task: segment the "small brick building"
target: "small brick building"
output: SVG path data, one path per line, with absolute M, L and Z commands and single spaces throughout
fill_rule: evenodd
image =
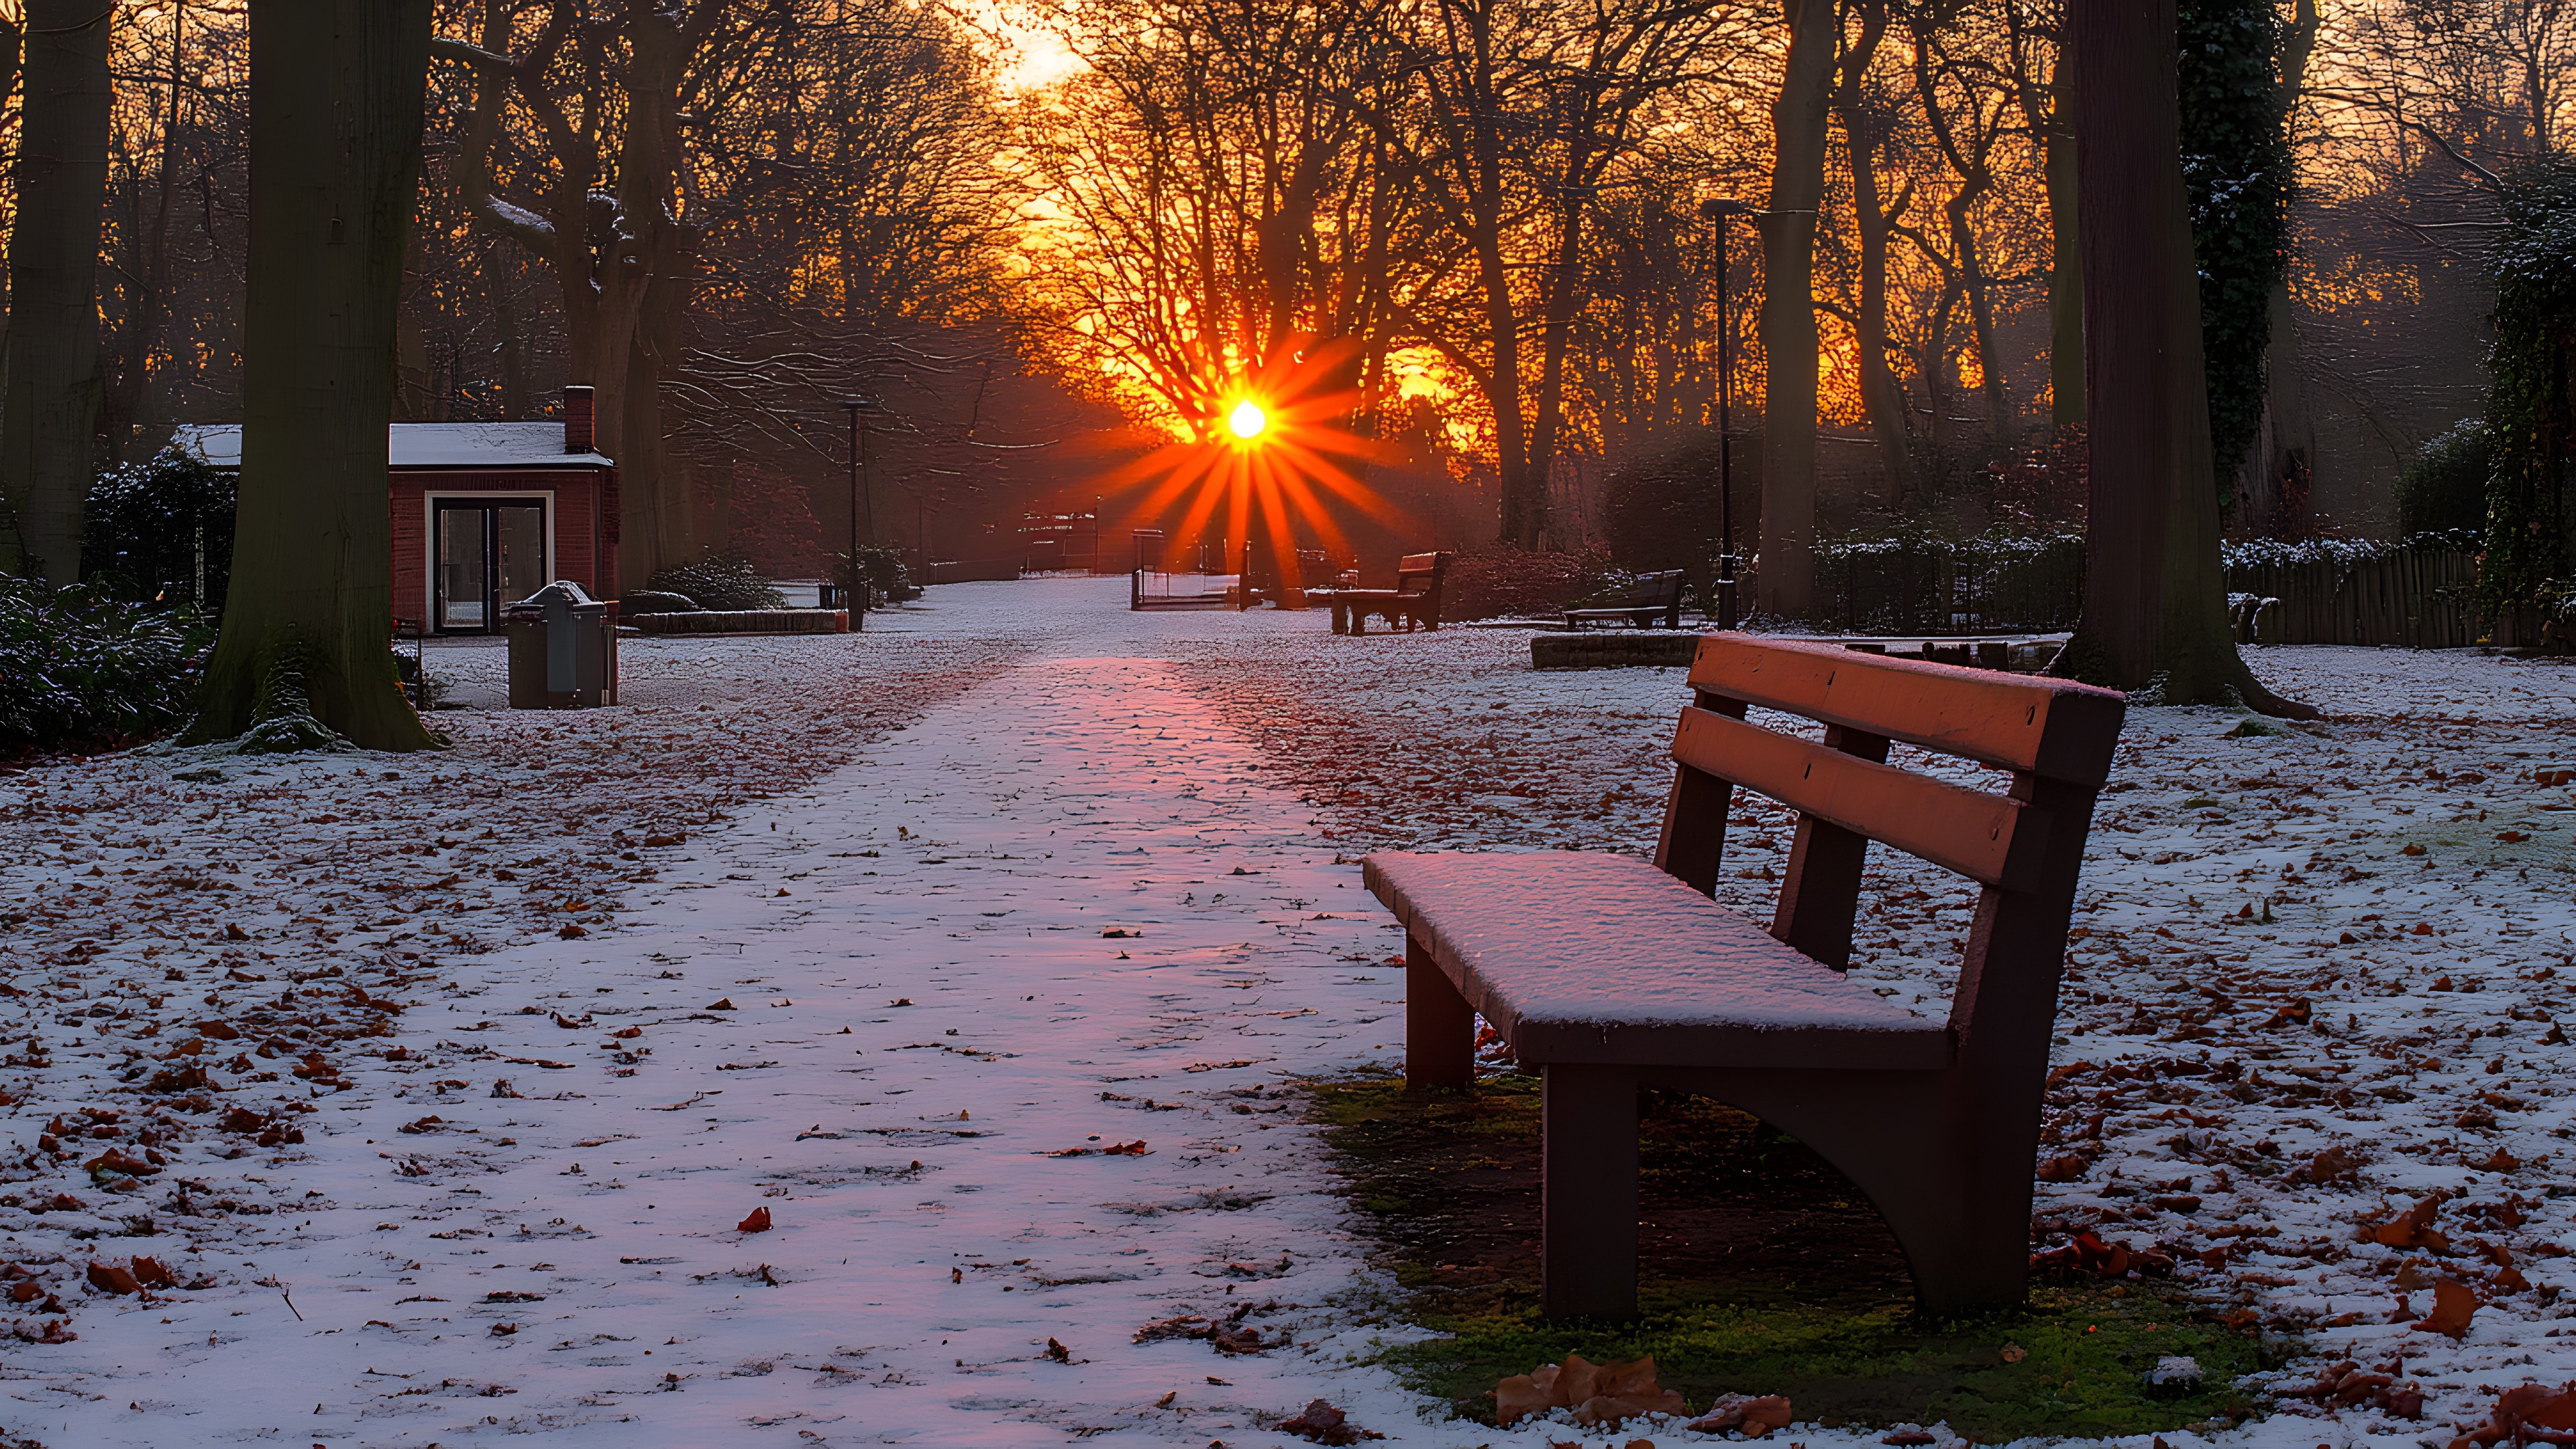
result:
M 571 387 L 561 421 L 490 423 L 399 423 L 390 425 L 388 459 L 395 615 L 405 633 L 417 622 L 433 634 L 497 633 L 502 608 L 560 578 L 577 582 L 595 598 L 614 600 L 618 594 L 619 491 L 615 464 L 597 452 L 592 389 Z M 239 468 L 242 429 L 229 425 L 181 428 L 173 444 L 197 453 L 215 467 Z

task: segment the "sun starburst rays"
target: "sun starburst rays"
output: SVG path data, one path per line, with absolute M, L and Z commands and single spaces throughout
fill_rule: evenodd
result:
M 1103 483 L 1110 491 L 1137 490 L 1130 512 L 1139 522 L 1159 519 L 1182 507 L 1179 539 L 1206 538 L 1221 508 L 1230 552 L 1244 547 L 1257 521 L 1283 583 L 1300 584 L 1295 553 L 1301 529 L 1333 553 L 1349 549 L 1334 505 L 1401 528 L 1405 517 L 1343 464 L 1373 461 L 1385 451 L 1379 443 L 1351 431 L 1347 420 L 1361 407 L 1361 392 L 1344 381 L 1352 349 L 1345 343 L 1279 348 L 1276 364 L 1207 388 L 1208 403 L 1193 421 L 1194 436 L 1165 446 L 1113 472 Z

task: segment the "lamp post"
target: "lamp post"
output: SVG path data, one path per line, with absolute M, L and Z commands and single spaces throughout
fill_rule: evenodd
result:
M 854 618 L 864 614 L 868 603 L 866 586 L 861 571 L 859 553 L 864 518 L 866 535 L 873 537 L 872 500 L 867 496 L 865 451 L 866 415 L 881 409 L 878 399 L 854 396 L 841 401 L 850 418 L 850 488 L 848 578 L 845 588 Z
M 1717 243 L 1717 327 L 1719 343 L 1719 404 L 1721 439 L 1721 532 L 1718 626 L 1725 631 L 1737 627 L 1737 560 L 1732 516 L 1731 419 L 1732 375 L 1732 330 L 1728 290 L 1731 267 L 1728 243 L 1728 225 L 1731 218 L 1761 215 L 1751 204 L 1727 199 L 1711 199 L 1701 204 L 1701 215 L 1712 223 Z

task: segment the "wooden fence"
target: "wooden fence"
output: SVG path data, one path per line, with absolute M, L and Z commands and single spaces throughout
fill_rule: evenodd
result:
M 2478 643 L 2487 631 L 2477 600 L 2477 557 L 2462 550 L 2424 548 L 2361 556 L 2331 554 L 2287 561 L 2234 563 L 2225 571 L 2229 593 L 2279 602 L 2262 606 L 2255 632 L 2258 643 L 2331 644 L 2425 648 L 2465 647 Z

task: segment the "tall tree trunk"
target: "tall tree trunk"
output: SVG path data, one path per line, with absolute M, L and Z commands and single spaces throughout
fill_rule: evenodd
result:
M 2249 536 L 2305 535 L 2309 505 L 2302 495 L 2310 485 L 2316 452 L 2314 424 L 2306 393 L 2303 362 L 2298 347 L 2287 266 L 2282 268 L 2267 290 L 2267 342 L 2264 360 L 2264 404 L 2255 439 L 2235 468 L 2236 526 Z M 2275 124 L 2287 130 L 2322 21 L 2315 0 L 2297 0 L 2292 19 L 2283 33 Z
M 2226 607 L 2200 332 L 2199 284 L 2188 199 L 2180 164 L 2175 0 L 2070 0 L 2070 53 L 2084 104 L 2077 118 L 2086 322 L 2090 492 L 2085 606 L 2060 672 L 2122 689 L 2151 691 L 2160 703 L 2247 703 L 2271 713 L 2314 715 L 2313 709 L 2280 700 L 2256 681 L 2236 651 Z
M 1767 214 L 1761 218 L 1766 283 L 1758 328 L 1766 357 L 1758 606 L 1765 613 L 1803 619 L 1814 606 L 1817 410 L 1819 383 L 1818 332 L 1813 301 L 1813 251 L 1822 196 L 1831 82 L 1840 41 L 1835 0 L 1782 0 L 1789 38 L 1780 90 L 1772 109 L 1775 163 Z
M 18 203 L 9 241 L 10 319 L 0 415 L 0 482 L 18 517 L 23 573 L 60 585 L 78 581 L 85 495 L 95 466 L 95 426 L 101 391 L 95 271 L 99 247 L 112 93 L 108 65 L 113 7 L 96 0 L 27 0 L 21 144 L 13 171 Z
M 2085 421 L 2082 259 L 2074 130 L 2077 105 L 2064 21 L 2058 26 L 2049 74 L 2044 80 L 2036 74 L 2038 37 L 2024 24 L 2018 5 L 2003 7 L 2008 24 L 2015 83 L 2024 118 L 2041 149 L 2044 187 L 2049 210 L 2052 250 L 2049 286 L 2051 408 L 2053 431 L 2080 425 Z
M 151 212 L 140 219 L 126 249 L 131 290 L 112 353 L 113 364 L 104 381 L 98 429 L 108 463 L 125 463 L 134 437 L 142 396 L 152 374 L 152 362 L 167 314 L 171 264 L 170 231 L 175 212 L 179 138 L 187 84 L 183 66 L 187 6 L 183 1 L 172 9 L 168 29 L 169 59 L 164 78 L 170 94 L 163 117 Z
M 2078 149 L 2074 139 L 2080 104 L 2062 48 L 2050 85 L 2053 93 L 2052 122 L 2043 132 L 2044 170 L 2053 252 L 2049 286 L 2051 411 L 2053 427 L 2059 430 L 2083 425 L 2087 418 L 2084 258 L 2079 220 Z
M 396 316 L 419 173 L 431 0 L 254 0 L 251 11 L 251 239 L 244 355 L 244 442 L 235 561 L 221 632 L 188 739 L 219 740 L 304 712 L 362 747 L 406 751 L 438 744 L 400 693 L 387 643 L 393 610 L 385 443 L 394 385 Z
M 1869 104 L 1868 73 L 1889 21 L 1885 4 L 1864 5 L 1861 32 L 1842 61 L 1841 78 L 1833 108 L 1843 124 L 1850 164 L 1856 227 L 1861 244 L 1858 306 L 1853 316 L 1862 406 L 1880 450 L 1883 499 L 1888 508 L 1901 507 L 1913 493 L 1913 472 L 1903 395 L 1888 361 L 1887 286 L 1890 225 L 1910 204 L 1910 186 L 1892 204 L 1881 199 L 1877 167 L 1881 127 Z

